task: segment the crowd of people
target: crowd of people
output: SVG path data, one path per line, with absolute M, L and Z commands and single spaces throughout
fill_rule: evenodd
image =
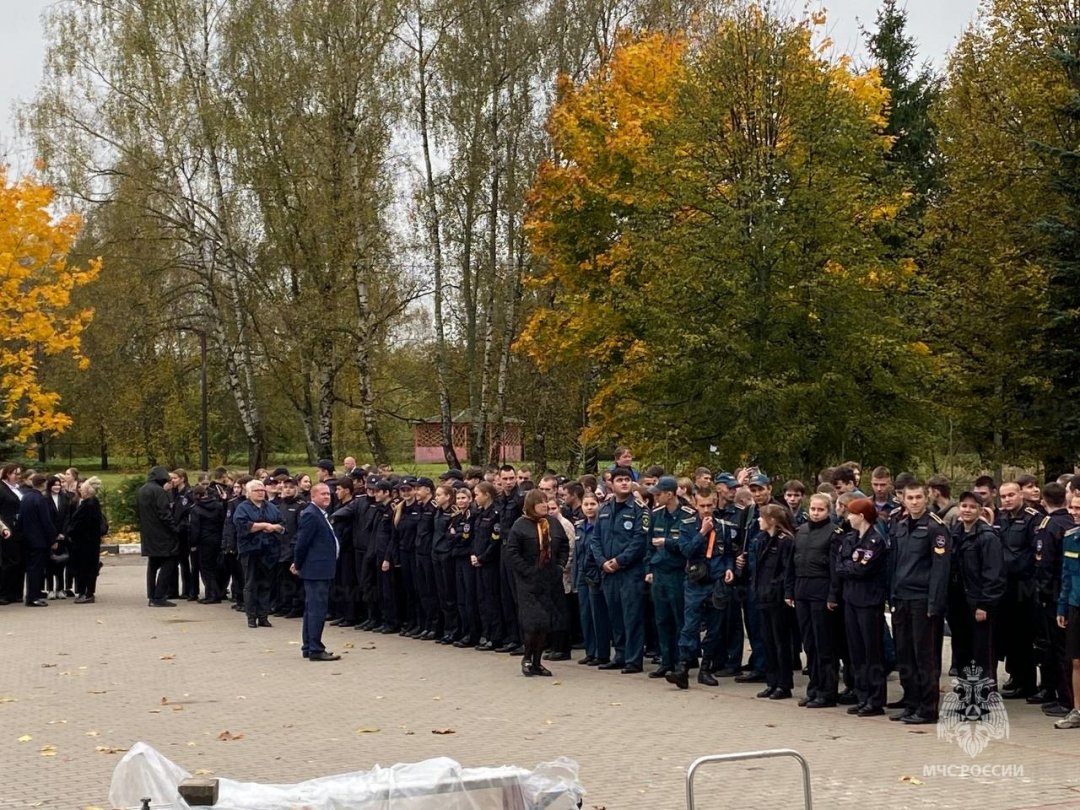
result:
M 108 525 L 98 498 L 102 482 L 95 476 L 82 481 L 76 468 L 69 468 L 59 475 L 46 475 L 13 462 L 0 466 L 0 605 L 23 604 L 28 607 L 48 607 L 48 600 L 72 598 L 76 604 L 94 603 L 100 560 L 102 538 L 108 533 Z
M 724 678 L 762 685 L 757 697 L 780 701 L 794 697 L 794 672 L 809 676 L 799 705 L 811 709 L 842 707 L 859 718 L 885 715 L 908 726 L 938 722 L 944 635 L 951 635 L 950 673 L 1010 699 L 1038 706 L 1061 728 L 1080 728 L 1080 476 L 1041 483 L 1029 474 L 1001 483 L 986 475 L 958 495 L 942 475 L 924 481 L 880 467 L 872 469 L 869 496 L 861 492 L 861 467 L 852 462 L 822 471 L 814 488 L 793 479 L 779 485 L 756 467 L 718 473 L 702 467 L 681 479 L 654 465 L 638 473 L 629 450 L 620 447 L 610 470 L 574 479 L 511 465 L 445 471 L 436 482 L 346 460 L 339 475 L 332 460 L 319 460 L 314 478 L 282 468 L 235 476 L 219 467 L 192 488 L 185 471 L 154 467 L 136 496 L 150 607 L 176 607 L 175 598 L 216 605 L 229 600 L 251 628 L 270 627 L 270 617 L 303 618 L 302 655 L 312 661 L 338 660 L 322 643 L 323 624 L 428 641 L 456 648 L 520 656 L 523 676 L 551 676 L 544 661 L 566 661 L 580 648 L 579 664 L 632 675 L 655 663 L 648 676 L 687 690 L 691 681 L 713 688 Z M 80 482 L 74 469 L 53 479 L 9 464 L 0 471 L 1 594 L 5 603 L 22 600 L 34 607 L 66 594 L 93 603 L 101 538 L 107 531 L 97 499 L 97 479 Z M 888 700 L 887 677 L 897 669 L 902 693 Z M 997 689 L 1001 661 L 1009 678 Z

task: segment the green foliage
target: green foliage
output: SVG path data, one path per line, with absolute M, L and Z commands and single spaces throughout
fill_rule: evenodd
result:
M 102 503 L 111 531 L 138 528 L 138 517 L 136 497 L 137 491 L 146 481 L 145 475 L 141 476 L 134 475 L 121 479 L 116 485 L 103 488 Z

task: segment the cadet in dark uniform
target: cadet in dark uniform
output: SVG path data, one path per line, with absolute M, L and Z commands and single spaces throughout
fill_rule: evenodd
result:
M 481 628 L 478 597 L 477 568 L 472 561 L 472 533 L 473 527 L 472 492 L 463 485 L 456 488 L 454 499 L 455 510 L 449 525 L 448 533 L 451 540 L 452 556 L 455 562 L 455 586 L 459 617 L 460 637 L 452 646 L 459 648 L 476 647 L 481 639 Z
M 1080 728 L 1080 706 L 1077 701 L 1080 694 L 1080 525 L 1074 525 L 1063 538 L 1062 586 L 1058 602 L 1057 614 L 1057 626 L 1066 633 L 1066 655 L 1071 671 L 1073 702 L 1068 713 L 1054 724 L 1056 729 Z M 1073 491 L 1067 495 L 1068 510 L 1076 524 L 1080 524 L 1080 493 Z
M 1044 712 L 1052 715 L 1064 711 L 1066 715 L 1072 706 L 1072 695 L 1069 665 L 1065 652 L 1065 632 L 1057 624 L 1057 601 L 1061 591 L 1062 551 L 1064 534 L 1075 525 L 1065 506 L 1065 487 L 1053 482 L 1043 486 L 1042 496 L 1047 515 L 1039 523 L 1035 532 L 1035 576 L 1040 622 L 1036 625 L 1037 635 L 1036 649 L 1041 681 L 1039 697 L 1046 703 L 1056 703 L 1057 707 L 1044 707 Z
M 1015 482 L 1003 482 L 1000 487 L 1001 508 L 997 510 L 995 525 L 1002 542 L 1007 584 L 997 622 L 999 652 L 1004 658 L 1010 679 L 1002 692 L 1002 698 L 1015 699 L 1032 697 L 1036 692 L 1036 670 L 1032 630 L 1039 620 L 1034 579 L 1035 562 L 1034 558 L 1035 530 L 1042 518 L 1040 512 L 1025 504 L 1019 484 Z
M 883 715 L 885 699 L 884 609 L 887 593 L 888 546 L 876 527 L 877 513 L 870 498 L 857 498 L 848 504 L 848 518 L 851 528 L 844 536 L 836 569 L 839 593 L 845 604 L 845 623 L 858 703 L 848 709 L 848 713 L 862 717 Z
M 952 542 L 943 520 L 929 511 L 926 492 L 921 484 L 911 481 L 902 490 L 904 513 L 893 522 L 890 559 L 890 600 L 900 680 L 903 688 L 903 699 L 891 705 L 904 710 L 890 718 L 912 724 L 935 723 L 938 716 L 943 620 L 947 604 L 952 550 Z
M 751 551 L 756 559 L 749 567 L 751 574 L 751 587 L 760 616 L 766 661 L 766 686 L 756 697 L 776 700 L 791 698 L 793 685 L 789 611 L 794 608 L 794 572 L 792 563 L 793 543 L 793 531 L 787 509 L 777 504 L 767 504 L 759 509 L 759 530 L 757 541 Z M 744 557 L 736 561 L 737 568 L 744 561 Z
M 650 673 L 650 677 L 659 678 L 674 670 L 679 661 L 678 654 L 679 641 L 682 631 L 684 611 L 684 581 L 686 574 L 686 560 L 680 551 L 679 540 L 684 533 L 692 535 L 697 533 L 697 516 L 695 510 L 680 504 L 677 494 L 677 480 L 671 476 L 662 476 L 650 490 L 658 505 L 651 513 L 651 543 L 646 556 L 645 578 L 651 590 L 661 663 L 658 669 Z
M 685 524 L 687 530 L 680 532 L 676 542 L 682 555 L 688 562 L 684 586 L 684 619 L 679 639 L 678 664 L 675 670 L 666 674 L 666 680 L 682 689 L 688 688 L 690 663 L 701 654 L 702 658 L 697 679 L 700 684 L 711 686 L 719 685 L 711 670 L 720 666 L 725 654 L 722 630 L 725 614 L 733 599 L 716 597 L 717 592 L 725 594 L 735 580 L 733 550 L 739 531 L 737 524 L 727 521 L 716 512 L 716 497 L 712 484 L 704 481 L 696 488 L 695 501 L 696 520 L 693 526 Z M 699 629 L 704 624 L 706 636 L 702 642 Z
M 500 562 L 501 575 L 500 582 L 500 603 L 505 642 L 497 651 L 513 654 L 519 654 L 523 651 L 521 635 L 518 625 L 518 610 L 516 596 L 516 580 L 507 560 L 503 559 Z M 524 494 L 518 487 L 518 476 L 513 466 L 508 464 L 501 467 L 498 474 L 499 488 L 496 504 L 500 517 L 500 535 L 507 538 L 510 528 L 523 513 Z
M 719 660 L 714 662 L 714 673 L 720 677 L 739 676 L 742 670 L 745 637 L 743 615 L 745 586 L 734 584 L 724 587 L 717 587 L 715 593 L 725 604 L 722 614 L 722 622 L 719 634 Z M 735 503 L 734 495 L 738 487 L 738 481 L 731 473 L 722 472 L 714 479 L 717 502 L 714 518 L 736 527 L 737 535 L 727 550 L 732 554 L 732 560 L 745 547 L 747 522 L 744 508 Z M 763 653 L 751 651 L 750 663 L 751 675 L 764 670 Z
M 500 593 L 502 536 L 500 518 L 495 502 L 496 491 L 494 485 L 486 481 L 480 481 L 474 488 L 474 500 L 476 512 L 472 526 L 471 549 L 471 562 L 477 570 L 477 589 L 481 627 L 481 642 L 476 646 L 479 651 L 494 651 L 502 645 L 503 639 L 502 612 Z
M 388 480 L 379 480 L 374 487 L 374 503 L 367 508 L 372 515 L 369 525 L 368 541 L 371 545 L 377 567 L 377 576 L 381 622 L 373 631 L 389 634 L 400 632 L 399 617 L 396 596 L 393 551 L 393 506 L 394 484 Z
M 416 539 L 416 584 L 419 623 L 422 633 L 415 637 L 423 640 L 436 640 L 439 636 L 439 627 L 442 623 L 433 560 L 433 543 L 434 521 L 437 509 L 433 499 L 434 485 L 430 478 L 422 477 L 416 480 L 415 485 L 417 500 L 421 510 Z
M 418 593 L 416 585 L 416 543 L 424 507 L 416 500 L 415 481 L 412 477 L 404 477 L 399 481 L 398 490 L 401 499 L 394 507 L 394 560 L 399 574 L 395 583 L 399 588 L 397 603 L 401 613 L 401 626 L 400 635 L 417 638 L 425 632 L 421 626 Z
M 459 639 L 459 625 L 457 601 L 455 586 L 455 561 L 453 555 L 453 539 L 449 533 L 453 512 L 454 490 L 452 486 L 443 484 L 436 489 L 434 499 L 435 510 L 433 518 L 432 560 L 438 605 L 441 616 L 439 623 L 441 634 L 437 642 L 444 644 L 451 644 Z
M 282 495 L 277 504 L 287 530 L 281 536 L 281 553 L 275 585 L 272 589 L 272 607 L 274 615 L 280 617 L 287 617 L 291 614 L 302 613 L 303 605 L 302 580 L 290 570 L 293 560 L 296 535 L 300 513 L 308 505 L 297 498 L 297 486 L 294 479 L 286 477 L 281 481 Z
M 795 534 L 793 561 L 796 611 L 809 671 L 809 679 L 805 698 L 799 704 L 808 708 L 821 708 L 836 706 L 838 693 L 838 661 L 833 643 L 834 629 L 828 601 L 835 559 L 834 540 L 844 532 L 831 521 L 831 497 L 823 494 L 811 495 L 807 522 L 798 527 Z
M 578 661 L 579 665 L 595 666 L 610 662 L 611 633 L 606 604 L 601 588 L 601 576 L 600 563 L 592 555 L 592 539 L 599 510 L 599 503 L 594 493 L 588 491 L 583 495 L 581 506 L 584 517 L 575 524 L 575 545 L 573 556 L 575 582 L 578 590 L 580 616 L 586 655 Z
M 1006 579 L 1001 541 L 997 533 L 983 518 L 981 500 L 972 492 L 963 492 L 958 499 L 958 520 L 953 530 L 954 550 L 954 567 L 959 567 L 968 607 L 972 645 L 972 658 L 970 663 L 981 668 L 983 677 L 988 677 L 996 683 L 997 658 L 994 653 L 992 640 L 997 608 L 1006 590 Z
M 359 590 L 356 575 L 353 533 L 356 510 L 359 503 L 355 498 L 353 480 L 347 476 L 336 481 L 335 491 L 337 506 L 330 515 L 329 519 L 339 543 L 339 553 L 336 565 L 336 576 L 332 591 L 332 601 L 339 618 L 329 623 L 333 626 L 353 627 L 358 624 L 358 598 Z
M 602 560 L 602 586 L 614 635 L 615 659 L 599 668 L 609 670 L 619 669 L 624 674 L 640 673 L 643 669 L 644 639 L 644 560 L 651 517 L 645 507 L 631 495 L 632 475 L 629 469 L 617 466 L 612 472 L 613 499 L 601 506 L 592 542 L 594 559 Z

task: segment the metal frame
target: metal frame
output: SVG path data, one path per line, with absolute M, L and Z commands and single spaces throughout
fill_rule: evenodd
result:
M 699 767 L 706 764 L 776 758 L 781 757 L 791 757 L 798 761 L 802 771 L 804 802 L 805 810 L 812 810 L 811 782 L 809 764 L 802 754 L 792 749 L 771 749 L 759 751 L 712 755 L 700 757 L 692 762 L 688 769 L 686 777 L 686 804 L 687 810 L 695 810 L 696 806 L 694 794 L 694 776 Z

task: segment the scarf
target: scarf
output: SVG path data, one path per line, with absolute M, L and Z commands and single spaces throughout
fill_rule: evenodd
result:
M 537 522 L 539 541 L 539 546 L 538 567 L 543 567 L 549 563 L 551 559 L 551 548 L 550 527 L 547 518 L 541 518 Z

